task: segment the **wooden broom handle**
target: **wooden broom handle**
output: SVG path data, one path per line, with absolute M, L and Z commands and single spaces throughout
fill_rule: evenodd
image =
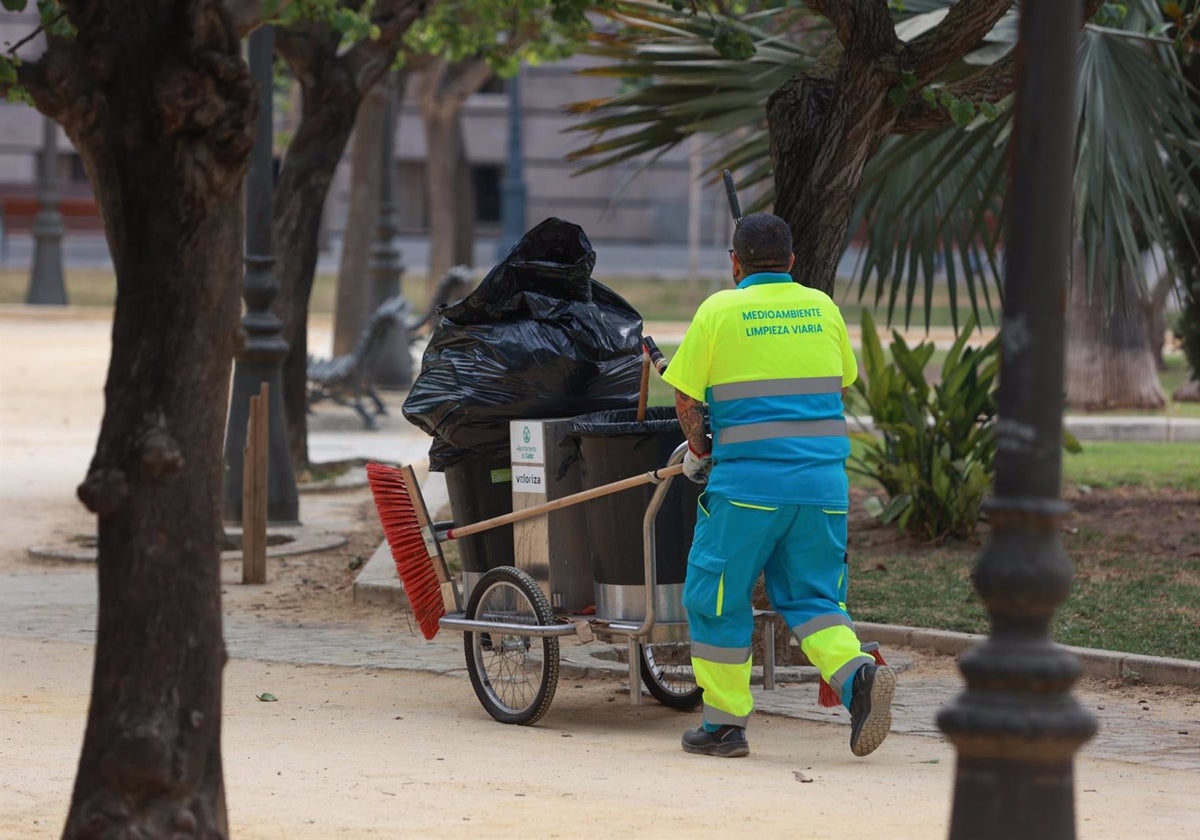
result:
M 449 529 L 446 533 L 446 539 L 455 539 L 468 536 L 505 525 L 532 518 L 579 503 L 681 474 L 684 466 L 681 463 L 634 476 L 611 483 L 579 492 L 519 511 L 506 514 L 456 528 Z
M 651 363 L 650 357 L 648 351 L 643 351 L 639 393 L 639 399 L 637 407 L 636 422 L 640 423 L 644 422 L 647 408 L 649 374 Z

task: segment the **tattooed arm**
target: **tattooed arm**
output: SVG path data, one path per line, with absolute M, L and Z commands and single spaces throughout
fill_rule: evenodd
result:
M 712 444 L 704 429 L 704 421 L 703 404 L 676 389 L 675 394 L 675 404 L 676 412 L 682 430 L 692 450 L 701 456 L 710 454 Z

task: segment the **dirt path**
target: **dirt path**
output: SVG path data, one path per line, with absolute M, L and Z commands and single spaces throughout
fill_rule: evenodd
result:
M 750 731 L 753 754 L 745 760 L 721 760 L 685 755 L 676 744 L 690 718 L 655 704 L 631 707 L 619 683 L 596 680 L 564 682 L 548 715 L 535 727 L 504 726 L 483 715 L 465 679 L 401 671 L 290 666 L 235 659 L 226 669 L 223 750 L 232 837 L 268 839 L 417 837 L 505 838 L 586 836 L 724 838 L 734 824 L 740 836 L 931 838 L 947 836 L 954 751 L 937 738 L 895 735 L 868 760 L 850 756 L 844 727 L 768 716 L 757 716 Z M 5 639 L 0 657 L 0 760 L 5 768 L 0 786 L 0 839 L 57 837 L 67 808 L 86 707 L 91 650 L 80 645 Z M 1083 759 L 1077 762 L 1076 794 L 1080 836 L 1093 839 L 1188 837 L 1193 812 L 1192 774 Z M 265 691 L 279 699 L 274 703 L 257 700 Z

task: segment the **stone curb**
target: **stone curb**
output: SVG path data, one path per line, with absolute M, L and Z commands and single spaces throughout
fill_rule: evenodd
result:
M 268 535 L 287 535 L 293 537 L 289 542 L 266 546 L 266 558 L 276 558 L 336 549 L 346 544 L 348 540 L 344 535 L 309 529 L 280 527 L 268 529 Z M 94 547 L 61 545 L 30 546 L 25 550 L 32 558 L 88 563 L 96 563 L 98 550 Z M 243 560 L 242 549 L 232 549 L 220 552 L 221 561 Z M 241 528 L 230 528 L 229 533 L 241 533 Z
M 1089 677 L 1130 679 L 1151 684 L 1168 684 L 1200 687 L 1200 661 L 1142 655 L 1069 646 L 1061 646 L 1079 659 L 1085 675 Z M 855 622 L 861 636 L 866 636 L 885 645 L 899 645 L 940 654 L 957 655 L 987 639 L 982 635 L 890 625 Z

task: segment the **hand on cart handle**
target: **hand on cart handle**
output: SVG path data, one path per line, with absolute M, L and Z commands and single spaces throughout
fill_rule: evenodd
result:
M 692 481 L 699 484 L 707 484 L 713 464 L 711 452 L 704 455 L 698 453 L 689 445 L 683 460 L 683 474 Z

